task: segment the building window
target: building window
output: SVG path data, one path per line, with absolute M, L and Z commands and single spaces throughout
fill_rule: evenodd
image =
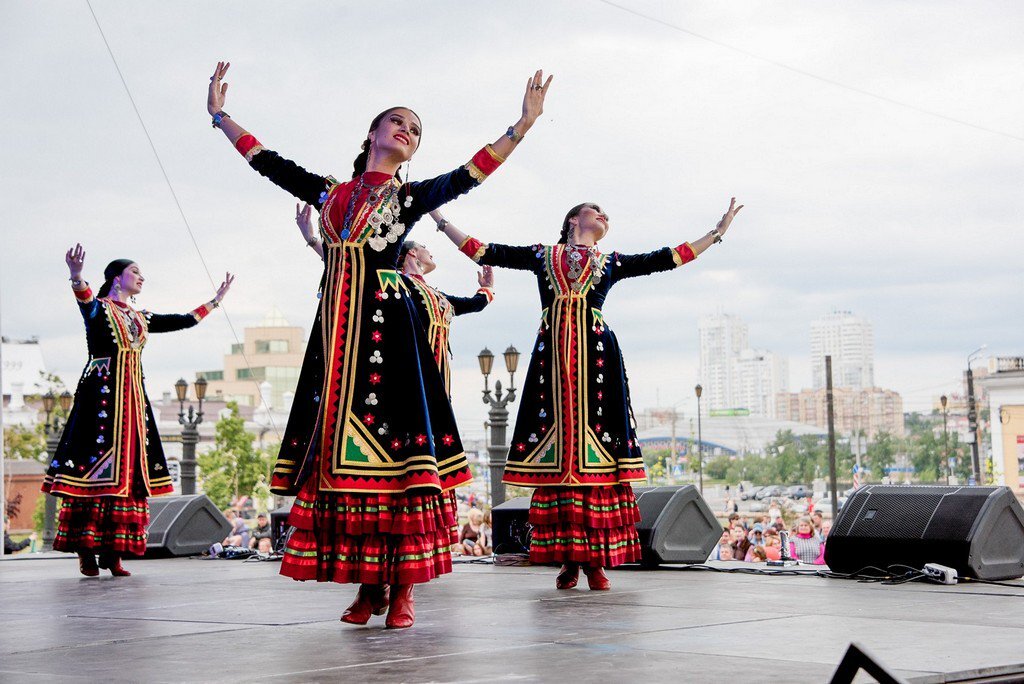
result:
M 256 353 L 260 354 L 277 353 L 288 353 L 289 349 L 287 340 L 257 340 L 255 344 Z
M 203 378 L 209 381 L 223 381 L 223 373 L 222 369 L 217 371 L 203 371 L 197 372 L 197 378 Z
M 231 344 L 231 355 L 240 355 L 244 353 L 244 344 L 242 343 Z
M 262 367 L 255 368 L 240 368 L 236 370 L 236 380 L 257 380 L 262 381 L 266 379 L 266 368 Z

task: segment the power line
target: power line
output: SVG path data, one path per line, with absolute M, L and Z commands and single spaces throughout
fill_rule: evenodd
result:
M 841 82 L 746 50 L 661 19 L 651 16 L 609 0 L 596 0 L 602 3 L 638 17 L 713 44 L 719 47 L 829 85 L 846 90 L 938 119 L 965 126 L 988 133 L 1001 136 L 1024 143 L 1024 137 L 1007 132 L 991 128 L 953 117 L 887 96 Z
M 212 287 L 217 287 L 204 256 L 200 248 L 156 147 L 105 34 L 90 1 L 86 0 L 86 4 L 94 21 L 115 69 L 119 77 L 139 123 L 143 131 L 162 175 L 169 190 L 179 214 L 204 270 Z M 236 343 L 239 347 L 246 366 L 252 377 L 252 369 L 244 350 L 244 345 L 240 340 L 224 305 L 220 307 L 223 312 Z M 261 403 L 267 411 L 267 415 L 273 429 L 280 442 L 281 435 L 275 423 L 269 406 L 258 383 L 254 380 Z

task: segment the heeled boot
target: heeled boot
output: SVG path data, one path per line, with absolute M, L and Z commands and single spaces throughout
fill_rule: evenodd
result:
M 403 584 L 394 586 L 386 621 L 386 627 L 392 629 L 400 629 L 412 627 L 415 617 L 413 591 L 414 584 Z
M 590 590 L 610 590 L 611 586 L 610 580 L 602 567 L 596 567 L 584 566 L 583 570 L 587 577 Z
M 339 619 L 343 622 L 354 624 L 363 625 L 367 623 L 371 615 L 383 615 L 388 605 L 388 585 L 381 585 L 361 584 L 355 600 L 345 611 Z
M 93 577 L 100 575 L 95 555 L 90 552 L 83 551 L 79 551 L 77 555 L 79 559 L 79 568 L 82 575 Z
M 132 574 L 122 566 L 120 557 L 113 554 L 100 554 L 98 568 L 109 570 L 114 577 L 127 577 Z
M 560 590 L 565 590 L 574 588 L 578 584 L 580 566 L 578 563 L 568 562 L 562 566 L 556 578 L 556 588 Z

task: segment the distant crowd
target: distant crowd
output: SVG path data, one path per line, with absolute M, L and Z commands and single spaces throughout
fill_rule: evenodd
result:
M 758 563 L 790 559 L 798 560 L 802 563 L 824 565 L 824 549 L 831 526 L 831 520 L 825 520 L 819 511 L 797 519 L 794 525 L 787 526 L 779 509 L 775 506 L 768 514 L 751 517 L 745 514 L 734 512 L 729 515 L 727 525 L 718 544 L 708 560 L 739 561 Z M 788 532 L 788 549 L 783 549 L 782 531 Z

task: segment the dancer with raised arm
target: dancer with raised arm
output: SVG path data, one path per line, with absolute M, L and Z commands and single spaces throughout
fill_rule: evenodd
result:
M 399 182 L 399 166 L 409 161 L 418 147 L 422 130 L 419 117 L 407 107 L 388 108 L 371 121 L 350 181 L 342 182 L 310 172 L 263 146 L 224 112 L 228 63 L 219 63 L 210 83 L 207 106 L 214 123 L 256 171 L 320 212 L 320 232 L 324 239 L 325 265 L 321 296 L 272 483 L 275 493 L 297 495 L 289 521 L 296 529 L 287 546 L 281 573 L 296 579 L 361 584 L 355 601 L 342 616 L 342 621 L 364 625 L 372 614 L 388 613 L 386 626 L 400 629 L 414 624 L 413 586 L 450 571 L 450 515 L 445 492 L 470 480 L 470 473 L 444 384 L 395 265 L 408 231 L 421 216 L 477 186 L 504 161 L 540 115 L 549 83 L 539 71 L 528 80 L 520 118 L 496 141 L 477 152 L 465 166 L 424 182 Z
M 431 213 L 438 226 L 461 251 L 480 264 L 532 271 L 537 277 L 542 309 L 541 321 L 524 385 L 503 480 L 506 484 L 534 487 L 529 518 L 533 528 L 530 556 L 533 563 L 562 565 L 555 582 L 558 589 L 575 588 L 581 566 L 592 590 L 608 590 L 611 584 L 603 568 L 640 560 L 640 546 L 635 524 L 640 520 L 631 483 L 645 480 L 644 465 L 632 418 L 626 374 L 619 345 L 601 310 L 612 286 L 620 280 L 670 270 L 690 262 L 710 246 L 721 241 L 739 209 L 734 198 L 716 228 L 696 241 L 637 255 L 599 252 L 596 244 L 609 231 L 609 217 L 596 204 L 586 203 L 572 208 L 565 217 L 559 242 L 555 245 L 513 246 L 482 242 L 465 234 L 436 211 Z
M 54 550 L 78 553 L 81 574 L 96 577 L 102 567 L 116 576 L 130 576 L 120 561 L 124 555 L 142 556 L 146 549 L 146 529 L 150 517 L 147 497 L 171 493 L 172 485 L 154 417 L 143 384 L 141 353 L 150 333 L 172 332 L 194 326 L 219 305 L 235 279 L 228 273 L 213 299 L 186 314 L 156 314 L 133 308 L 134 299 L 141 291 L 145 281 L 138 264 L 128 258 L 111 261 L 104 271 L 104 283 L 95 295 L 82 276 L 85 252 L 80 243 L 66 253 L 72 289 L 85 323 L 89 360 L 78 383 L 72 408 L 58 447 L 48 469 L 42 490 L 62 498 Z

